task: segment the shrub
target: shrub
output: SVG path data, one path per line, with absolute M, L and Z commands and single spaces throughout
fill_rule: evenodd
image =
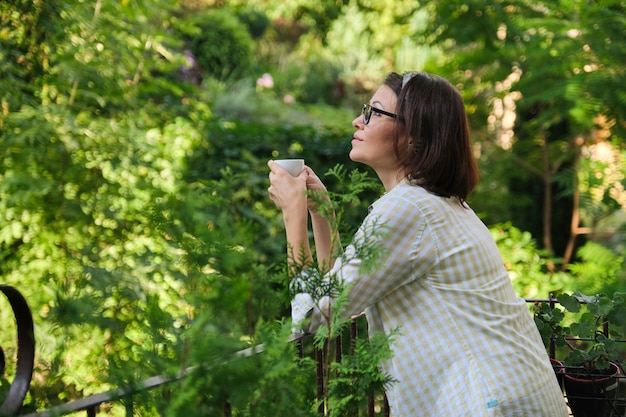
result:
M 219 79 L 245 76 L 250 70 L 252 63 L 253 42 L 247 26 L 240 21 L 234 14 L 224 9 L 212 9 L 201 12 L 191 19 L 191 26 L 178 28 L 183 34 L 183 38 L 194 56 L 197 63 L 204 74 Z M 185 24 L 189 24 L 189 20 L 185 20 Z
M 238 12 L 237 16 L 241 22 L 246 25 L 251 36 L 255 39 L 259 39 L 264 35 L 270 24 L 269 18 L 263 12 L 255 10 L 249 10 L 245 9 Z

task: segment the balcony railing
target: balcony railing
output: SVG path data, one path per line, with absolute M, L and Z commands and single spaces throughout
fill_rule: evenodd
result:
M 20 292 L 11 286 L 0 285 L 0 290 L 7 298 L 12 308 L 16 318 L 17 330 L 17 356 L 15 376 L 4 401 L 0 407 L 0 415 L 13 415 L 21 409 L 24 399 L 28 391 L 34 367 L 35 348 L 34 329 L 31 311 L 26 301 Z M 6 365 L 4 352 L 0 346 L 0 375 L 4 375 Z
M 187 368 L 176 376 L 155 376 L 144 380 L 135 386 L 122 387 L 98 394 L 88 396 L 53 407 L 49 409 L 25 414 L 19 414 L 29 388 L 34 366 L 35 341 L 32 315 L 24 297 L 13 287 L 0 284 L 0 289 L 8 299 L 16 318 L 18 338 L 17 360 L 15 376 L 4 401 L 0 407 L 0 415 L 17 415 L 23 417 L 45 417 L 60 416 L 84 411 L 88 417 L 95 417 L 100 405 L 124 400 L 127 416 L 133 416 L 133 404 L 132 397 L 136 394 L 157 388 L 184 378 L 193 368 Z M 617 395 L 610 398 L 594 398 L 594 401 L 604 401 L 608 403 L 606 416 L 594 415 L 592 417 L 616 417 L 626 416 L 626 377 L 622 369 L 620 374 L 611 377 L 607 385 L 597 388 L 602 391 L 616 390 Z M 366 337 L 367 326 L 365 318 L 361 316 L 351 320 L 346 336 L 335 339 L 331 354 L 334 361 L 341 361 L 344 356 L 353 354 L 354 344 L 358 337 Z M 313 346 L 311 335 L 293 339 L 301 356 L 312 353 L 316 361 L 316 382 L 318 399 L 324 397 L 323 367 L 327 360 L 326 353 Z M 381 396 L 376 398 L 369 398 L 366 409 L 361 413 L 369 417 L 378 416 L 389 416 L 389 407 L 385 397 Z M 563 388 L 563 371 L 568 368 L 554 360 L 555 375 Z M 262 346 L 237 352 L 234 356 L 249 356 L 262 353 Z M 564 392 L 564 401 L 569 403 L 591 400 L 583 396 L 567 396 Z M 527 303 L 547 302 L 553 307 L 558 301 L 551 297 L 547 299 L 527 299 Z M 552 342 L 549 348 L 550 359 L 555 359 L 556 347 Z M 4 372 L 4 355 L 0 348 L 0 362 L 2 373 Z M 224 414 L 229 416 L 229 405 L 224 403 Z M 323 403 L 318 410 L 321 415 L 324 411 Z M 610 330 L 605 325 L 604 331 L 607 336 Z M 593 414 L 586 414 L 582 417 L 591 417 Z M 618 341 L 626 343 L 626 339 Z

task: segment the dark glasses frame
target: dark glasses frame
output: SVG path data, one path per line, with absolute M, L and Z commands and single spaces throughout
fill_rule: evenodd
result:
M 363 122 L 365 125 L 369 124 L 373 112 L 374 112 L 396 119 L 397 115 L 372 106 L 368 104 L 363 104 L 362 113 L 363 118 Z

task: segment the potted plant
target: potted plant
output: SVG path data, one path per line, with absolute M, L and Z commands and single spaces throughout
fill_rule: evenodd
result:
M 626 293 L 615 293 L 612 297 L 604 294 L 589 296 L 576 292 L 571 294 L 561 294 L 555 298 L 562 308 L 545 303 L 536 303 L 534 313 L 535 321 L 547 346 L 552 346 L 551 353 L 556 348 L 564 352 L 562 380 L 569 405 L 574 417 L 611 417 L 624 415 L 623 404 L 617 400 L 620 385 L 618 376 L 623 373 L 620 363 L 620 357 L 626 350 L 625 336 L 626 320 Z M 566 317 L 565 312 L 573 313 Z

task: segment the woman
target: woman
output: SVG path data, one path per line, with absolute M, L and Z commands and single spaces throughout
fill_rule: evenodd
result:
M 371 331 L 400 331 L 393 345 L 393 358 L 381 366 L 396 381 L 387 391 L 392 417 L 437 416 L 510 416 L 559 417 L 568 415 L 564 400 L 540 337 L 524 301 L 516 296 L 497 248 L 487 228 L 469 207 L 466 200 L 478 180 L 464 104 L 458 91 L 443 78 L 425 73 L 390 74 L 351 124 L 356 128 L 349 157 L 374 169 L 386 191 L 372 206 L 353 242 L 364 242 L 377 225 L 384 225 L 384 232 L 376 238 L 383 251 L 375 269 L 363 273 L 353 245 L 348 246 L 343 256 L 333 259 L 331 228 L 326 220 L 316 212 L 313 204 L 307 204 L 306 190 L 326 190 L 321 181 L 308 166 L 298 177 L 292 177 L 271 160 L 269 196 L 282 211 L 289 248 L 289 261 L 297 270 L 313 263 L 306 227 L 310 213 L 319 264 L 332 266 L 331 274 L 337 274 L 349 288 L 348 299 L 341 312 L 345 317 L 365 311 Z M 301 320 L 300 312 L 311 311 L 314 326 L 332 301 L 325 297 L 317 306 L 303 293 L 293 301 L 294 321 Z

